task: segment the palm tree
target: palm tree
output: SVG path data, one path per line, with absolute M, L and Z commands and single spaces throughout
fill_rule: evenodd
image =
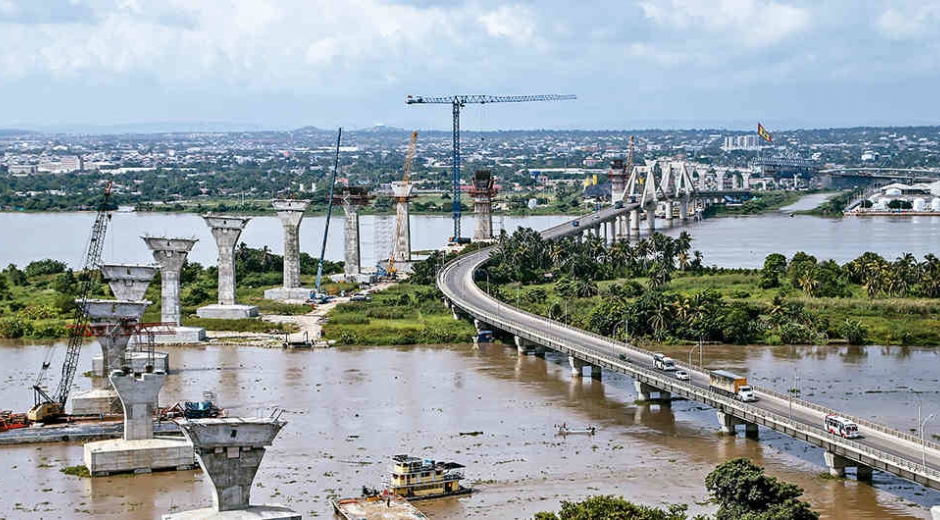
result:
M 815 293 L 819 285 L 819 281 L 816 277 L 815 269 L 806 269 L 800 276 L 798 279 L 798 283 L 806 295 L 812 297 Z

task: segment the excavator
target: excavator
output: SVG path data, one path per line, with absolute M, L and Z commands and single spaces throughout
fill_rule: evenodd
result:
M 402 183 L 406 186 L 409 184 L 411 171 L 416 147 L 416 143 L 418 135 L 418 131 L 413 131 L 410 141 L 403 168 L 403 176 Z M 397 250 L 397 242 L 392 248 L 387 265 L 386 272 L 386 276 L 391 279 L 396 278 L 397 269 L 395 267 L 396 256 L 399 252 Z M 395 241 L 400 234 L 402 229 L 405 224 L 403 221 L 403 215 L 397 213 L 396 218 L 396 230 L 393 236 Z
M 94 283 L 94 271 L 99 268 L 108 224 L 111 217 L 110 207 L 111 181 L 108 181 L 103 198 L 97 212 L 90 239 L 84 256 L 74 323 L 69 329 L 66 354 L 61 372 L 61 376 L 55 391 L 51 395 L 43 388 L 43 381 L 51 365 L 52 349 L 50 349 L 33 386 L 34 394 L 34 405 L 26 414 L 29 422 L 46 422 L 58 419 L 65 415 L 65 407 L 76 372 L 80 353 L 89 321 L 85 303 L 88 299 Z

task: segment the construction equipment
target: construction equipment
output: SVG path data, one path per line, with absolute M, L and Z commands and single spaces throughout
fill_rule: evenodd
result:
M 85 304 L 94 283 L 94 271 L 99 268 L 108 223 L 111 217 L 109 208 L 112 182 L 108 181 L 104 192 L 104 196 L 98 210 L 84 258 L 74 323 L 69 330 L 66 354 L 57 388 L 52 395 L 47 394 L 42 385 L 46 374 L 51 365 L 52 348 L 50 349 L 33 386 L 34 394 L 34 406 L 26 413 L 29 421 L 40 422 L 64 416 L 66 404 L 78 365 L 79 355 L 89 320 Z
M 395 262 L 396 258 L 401 252 L 397 250 L 398 246 L 398 238 L 402 231 L 402 227 L 406 224 L 402 221 L 407 217 L 396 211 L 396 225 L 394 237 L 395 242 L 390 255 L 386 272 L 387 277 L 394 278 L 396 274 Z M 410 182 L 410 176 L 416 147 L 416 143 L 418 135 L 418 131 L 413 131 L 404 163 L 402 183 L 406 188 Z
M 534 95 L 512 96 L 470 95 L 442 96 L 438 97 L 414 96 L 408 95 L 406 101 L 407 105 L 418 104 L 448 104 L 452 105 L 453 131 L 452 186 L 452 199 L 454 234 L 451 238 L 451 243 L 464 243 L 468 241 L 461 237 L 460 219 L 461 215 L 460 192 L 461 168 L 460 139 L 460 110 L 467 104 L 477 104 L 569 100 L 577 99 L 575 95 Z
M 330 189 L 328 201 L 328 207 L 325 226 L 315 285 L 315 292 L 314 299 L 316 303 L 325 303 L 325 299 L 321 291 L 322 272 L 327 244 L 327 240 L 333 204 L 334 189 L 337 176 L 339 156 L 342 132 L 342 128 L 339 128 L 337 139 L 333 170 L 330 183 Z

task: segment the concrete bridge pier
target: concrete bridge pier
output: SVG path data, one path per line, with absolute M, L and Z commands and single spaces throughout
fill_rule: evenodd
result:
M 689 217 L 689 200 L 682 200 L 680 203 L 680 218 L 682 222 L 686 222 Z
M 934 520 L 940 520 L 940 506 L 936 506 L 931 508 L 931 512 L 932 518 Z
M 853 463 L 842 456 L 826 451 L 824 454 L 824 459 L 829 470 L 829 474 L 834 477 L 845 477 L 845 467 Z
M 736 426 L 744 422 L 732 415 L 719 411 L 716 412 L 721 432 L 724 434 L 736 435 Z
M 192 442 L 199 462 L 213 488 L 212 507 L 166 515 L 163 520 L 234 519 L 299 520 L 301 515 L 281 505 L 251 505 L 250 498 L 253 482 L 266 451 L 286 422 L 273 417 L 257 418 L 180 419 L 176 422 L 187 439 Z
M 873 471 L 872 467 L 860 464 L 856 465 L 856 477 L 858 481 L 870 482 L 873 477 Z
M 636 401 L 641 402 L 647 402 L 652 401 L 651 395 L 654 391 L 658 393 L 660 404 L 664 406 L 670 406 L 672 397 L 671 393 L 654 387 L 645 383 L 637 381 L 634 381 L 634 385 L 637 395 Z
M 516 345 L 517 349 L 517 353 L 521 356 L 527 354 L 530 350 L 534 350 L 536 346 L 533 342 L 519 336 L 514 336 L 514 341 Z
M 581 360 L 569 355 L 569 363 L 571 367 L 572 377 L 578 378 L 582 377 L 583 369 L 586 363 Z
M 601 366 L 591 365 L 591 378 L 599 381 L 602 380 L 602 370 Z
M 672 227 L 673 219 L 673 215 L 674 209 L 672 200 L 667 200 L 664 204 L 666 225 L 668 229 L 668 227 Z
M 651 235 L 655 230 L 655 208 L 656 210 L 655 204 L 646 208 L 646 213 L 647 229 Z

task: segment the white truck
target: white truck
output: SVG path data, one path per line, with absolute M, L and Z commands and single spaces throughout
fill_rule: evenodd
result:
M 656 369 L 667 372 L 675 371 L 677 369 L 675 361 L 671 358 L 660 353 L 653 354 L 653 364 Z
M 724 370 L 716 370 L 710 372 L 710 389 L 727 396 L 735 398 L 743 402 L 753 402 L 758 400 L 752 387 L 748 385 L 747 378 Z

